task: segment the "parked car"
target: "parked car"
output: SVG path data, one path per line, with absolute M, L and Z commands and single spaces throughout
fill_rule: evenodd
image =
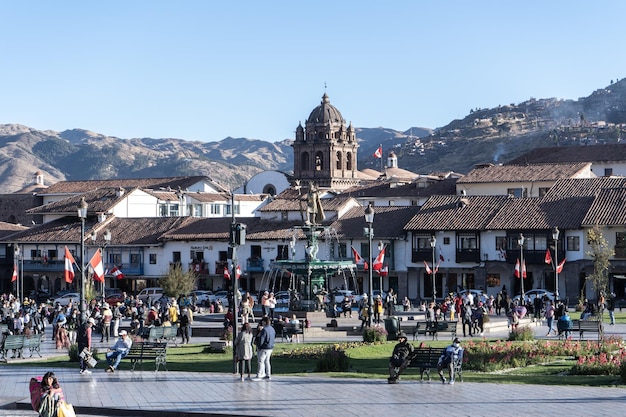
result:
M 59 297 L 54 299 L 55 306 L 58 302 L 61 306 L 66 306 L 71 302 L 75 305 L 79 304 L 80 297 L 80 293 L 67 293 Z
M 376 298 L 379 294 L 381 297 L 381 298 L 383 301 L 386 300 L 387 294 L 387 292 L 378 290 L 373 290 L 372 293 L 373 298 Z
M 471 289 L 460 290 L 459 293 L 461 296 L 466 295 L 468 292 L 472 294 L 474 302 L 475 303 L 478 301 L 483 301 L 481 302 L 486 303 L 488 296 L 485 292 L 481 290 Z
M 228 295 L 228 291 L 222 290 L 223 291 L 218 291 L 214 293 L 215 299 L 217 301 L 219 300 L 224 307 L 228 307 L 229 305 Z
M 277 301 L 277 304 L 289 304 L 290 299 L 290 295 L 289 291 L 280 291 L 275 293 L 275 297 Z
M 159 299 L 163 296 L 163 289 L 158 287 L 149 287 L 141 290 L 137 296 L 137 299 L 141 300 L 145 304 L 149 306 L 155 301 Z
M 190 299 L 196 299 L 196 305 L 206 306 L 216 300 L 216 298 L 212 291 L 204 290 L 194 290 L 188 295 Z
M 122 293 L 117 292 L 115 293 L 110 294 L 105 298 L 105 302 L 112 306 L 117 304 L 118 302 L 120 303 L 124 303 L 125 299 Z
M 552 292 L 545 289 L 533 289 L 524 293 L 524 297 L 525 303 L 532 303 L 536 297 L 544 298 L 542 297 L 546 295 L 550 301 L 555 302 L 555 294 Z M 516 295 L 512 300 L 519 302 L 520 298 L 520 295 Z

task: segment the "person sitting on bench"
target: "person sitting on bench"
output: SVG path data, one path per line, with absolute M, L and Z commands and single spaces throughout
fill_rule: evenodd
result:
M 437 369 L 441 379 L 442 383 L 446 384 L 446 379 L 443 374 L 444 368 L 447 368 L 449 373 L 449 384 L 454 384 L 455 372 L 455 361 L 460 357 L 462 357 L 463 349 L 460 344 L 460 340 L 457 338 L 455 338 L 452 344 L 446 347 L 443 353 L 440 357 L 437 365 Z
M 106 371 L 111 373 L 115 371 L 119 365 L 121 361 L 128 353 L 132 345 L 132 340 L 124 329 L 119 332 L 119 337 L 115 344 L 109 349 L 105 356 L 107 361 L 109 365 Z
M 408 366 L 411 360 L 411 356 L 413 352 L 413 346 L 408 341 L 406 334 L 401 330 L 398 335 L 398 342 L 394 348 L 389 364 L 389 374 L 388 383 L 391 384 L 397 383 L 400 375 Z

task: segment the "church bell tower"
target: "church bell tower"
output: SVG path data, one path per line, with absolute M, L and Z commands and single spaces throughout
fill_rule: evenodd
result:
M 310 114 L 303 129 L 301 122 L 297 127 L 294 145 L 294 178 L 300 180 L 304 184 L 311 181 L 322 187 L 337 190 L 342 190 L 359 184 L 357 165 L 357 143 L 355 131 L 352 125 L 346 127 L 346 123 L 341 114 L 330 102 L 328 95 L 324 93 L 321 103 Z

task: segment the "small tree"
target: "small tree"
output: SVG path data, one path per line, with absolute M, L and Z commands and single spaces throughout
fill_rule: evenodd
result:
M 594 290 L 598 293 L 608 288 L 608 273 L 610 269 L 610 259 L 615 253 L 613 249 L 609 247 L 608 243 L 604 237 L 601 228 L 597 225 L 587 232 L 587 239 L 589 243 L 590 250 L 586 253 L 594 259 L 594 273 L 587 277 L 592 283 Z
M 169 268 L 169 272 L 159 280 L 159 283 L 163 289 L 165 295 L 172 297 L 189 294 L 194 288 L 196 280 L 195 272 L 189 271 L 184 271 L 181 265 L 177 264 Z

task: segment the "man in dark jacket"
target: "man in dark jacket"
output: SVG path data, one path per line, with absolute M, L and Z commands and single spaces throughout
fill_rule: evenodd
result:
M 406 334 L 401 330 L 398 336 L 398 342 L 394 348 L 389 364 L 389 374 L 388 383 L 391 384 L 397 383 L 401 374 L 408 366 L 411 360 L 411 356 L 414 350 L 412 345 L 408 341 Z
M 262 320 L 258 328 L 258 332 L 256 341 L 258 361 L 258 371 L 256 377 L 252 379 L 258 381 L 262 379 L 267 380 L 271 380 L 271 366 L 270 359 L 273 351 L 275 340 L 275 331 L 271 324 L 271 319 L 266 315 Z

